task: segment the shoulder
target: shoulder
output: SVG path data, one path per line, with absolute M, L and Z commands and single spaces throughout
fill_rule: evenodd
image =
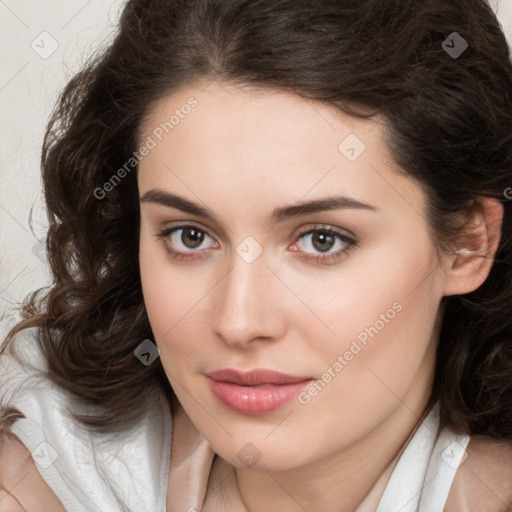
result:
M 499 440 L 486 436 L 472 436 L 467 446 L 465 456 L 456 474 L 446 503 L 444 512 L 478 512 L 482 510 L 489 512 L 512 512 L 512 440 Z
M 0 429 L 0 512 L 30 512 L 42 509 L 57 512 L 65 512 L 65 509 L 50 487 L 46 483 L 39 473 L 30 452 L 17 437 L 6 429 Z

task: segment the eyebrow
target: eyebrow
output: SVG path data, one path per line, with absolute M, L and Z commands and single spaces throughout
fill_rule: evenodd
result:
M 271 217 L 272 225 L 292 218 L 320 212 L 347 208 L 377 211 L 378 208 L 355 199 L 344 196 L 335 196 L 331 197 L 321 198 L 289 206 L 279 207 L 273 210 Z M 150 189 L 140 198 L 140 202 L 151 203 L 178 209 L 184 212 L 218 222 L 220 222 L 218 218 L 211 212 L 207 209 L 197 204 L 177 195 L 172 194 L 161 189 Z

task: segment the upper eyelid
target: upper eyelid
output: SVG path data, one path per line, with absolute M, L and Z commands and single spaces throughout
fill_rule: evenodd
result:
M 316 224 L 311 227 L 300 230 L 299 231 L 296 236 L 302 236 L 309 233 L 317 231 L 322 231 L 331 232 L 335 234 L 340 235 L 353 240 L 356 241 L 357 239 L 356 235 L 347 230 L 342 228 L 332 227 L 327 224 Z

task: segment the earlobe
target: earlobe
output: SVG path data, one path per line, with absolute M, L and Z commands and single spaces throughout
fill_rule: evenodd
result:
M 471 210 L 466 219 L 462 235 L 459 240 L 458 248 L 451 258 L 444 290 L 444 295 L 460 295 L 472 292 L 482 285 L 488 276 L 494 261 L 501 237 L 501 230 L 504 210 L 501 202 L 493 198 L 479 197 L 475 201 Z

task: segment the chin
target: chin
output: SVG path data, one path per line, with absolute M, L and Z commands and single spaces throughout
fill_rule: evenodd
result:
M 281 455 L 274 453 L 270 456 L 265 457 L 262 453 L 260 460 L 256 456 L 251 460 L 246 458 L 249 456 L 245 454 L 241 461 L 237 454 L 229 453 L 229 457 L 219 453 L 220 456 L 237 469 L 246 469 L 260 471 L 270 471 L 275 472 L 292 470 L 305 464 L 305 461 L 296 461 L 288 457 L 289 454 L 284 453 Z
M 221 457 L 234 467 L 241 469 L 251 469 L 263 471 L 284 471 L 289 470 L 303 466 L 315 459 L 315 453 L 311 452 L 306 452 L 301 448 L 305 445 L 296 436 L 297 442 L 293 444 L 284 444 L 282 438 L 268 439 L 264 438 L 269 435 L 267 430 L 264 435 L 260 436 L 237 436 L 228 443 L 224 443 L 216 446 L 215 443 L 211 443 L 213 450 Z

